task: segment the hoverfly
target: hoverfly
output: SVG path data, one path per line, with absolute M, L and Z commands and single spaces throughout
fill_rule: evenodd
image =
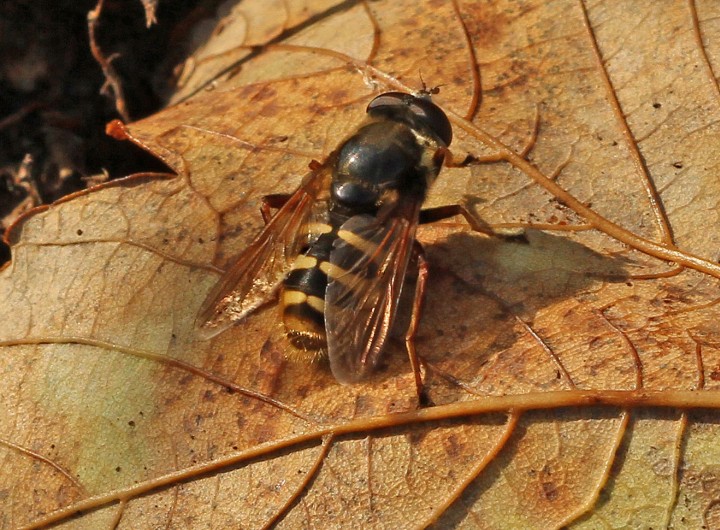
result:
M 376 96 L 366 108 L 367 120 L 322 163 L 312 162 L 309 173 L 293 194 L 266 196 L 262 210 L 267 225 L 218 282 L 202 305 L 197 325 L 206 336 L 215 335 L 248 315 L 280 290 L 279 301 L 287 338 L 294 348 L 292 357 L 311 362 L 327 356 L 333 376 L 341 383 L 354 383 L 369 374 L 377 363 L 391 329 L 409 265 L 415 260 L 419 271 L 410 325 L 405 338 L 420 397 L 423 385 L 413 343 L 422 305 L 428 264 L 415 237 L 417 225 L 461 214 L 470 220 L 469 214 L 461 204 L 420 211 L 428 191 L 438 175 L 452 140 L 452 127 L 445 113 L 430 98 L 432 91 L 424 90 L 416 94 L 389 92 Z M 280 208 L 271 218 L 270 208 Z

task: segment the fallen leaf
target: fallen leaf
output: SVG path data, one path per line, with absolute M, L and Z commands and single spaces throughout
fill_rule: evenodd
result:
M 480 528 L 715 527 L 720 525 L 717 428 L 720 330 L 718 324 L 718 160 L 717 10 L 715 3 L 652 3 L 629 10 L 618 3 L 470 2 L 293 3 L 293 10 L 244 1 L 196 54 L 173 106 L 139 123 L 111 128 L 161 157 L 178 175 L 137 175 L 94 188 L 26 216 L 10 233 L 14 260 L 0 274 L 2 368 L 0 442 L 5 456 L 0 491 L 2 528 L 35 527 L 59 520 L 74 528 L 239 527 L 446 527 Z M 527 229 L 527 244 L 473 234 L 461 220 L 423 227 L 419 233 L 432 265 L 427 305 L 416 347 L 428 366 L 428 389 L 435 406 L 418 411 L 412 374 L 401 347 L 392 344 L 377 375 L 359 385 L 340 386 L 324 366 L 290 363 L 273 304 L 210 341 L 198 337 L 193 325 L 198 309 L 214 282 L 263 226 L 258 210 L 262 195 L 292 191 L 314 159 L 320 160 L 362 121 L 366 103 L 381 90 L 417 90 L 421 74 L 429 85 L 443 85 L 435 100 L 452 116 L 455 155 L 472 155 L 479 163 L 443 170 L 428 206 L 470 201 L 477 216 L 496 229 Z

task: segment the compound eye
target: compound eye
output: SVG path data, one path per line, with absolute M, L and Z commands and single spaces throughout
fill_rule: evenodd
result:
M 452 127 L 445 113 L 429 99 L 413 97 L 413 101 L 410 105 L 410 110 L 427 124 L 430 129 L 444 142 L 446 146 L 449 146 L 452 140 Z
M 401 92 L 388 92 L 376 96 L 368 105 L 366 111 L 367 112 L 378 109 L 379 107 L 398 106 L 408 106 L 414 97 L 409 94 Z
M 445 113 L 427 97 L 417 97 L 410 94 L 399 92 L 388 92 L 375 97 L 369 104 L 367 108 L 367 112 L 374 111 L 387 114 L 392 114 L 394 109 L 401 113 L 403 108 L 410 112 L 413 117 L 428 128 L 444 142 L 446 146 L 449 146 L 452 140 L 452 127 Z

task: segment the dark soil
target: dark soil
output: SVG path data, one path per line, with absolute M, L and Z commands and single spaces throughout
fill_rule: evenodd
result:
M 25 211 L 35 206 L 51 203 L 65 195 L 104 181 L 138 172 L 168 170 L 159 161 L 127 142 L 116 141 L 105 134 L 105 124 L 121 117 L 116 109 L 116 94 L 106 89 L 103 71 L 91 52 L 88 28 L 88 13 L 95 8 L 95 0 L 56 0 L 52 2 L 29 2 L 25 0 L 3 0 L 0 4 L 0 236 Z M 184 37 L 195 21 L 214 13 L 216 1 L 166 0 L 160 2 L 156 14 L 157 23 L 147 28 L 144 5 L 138 0 L 106 0 L 96 26 L 96 45 L 105 57 L 110 57 L 123 93 L 129 119 L 133 121 L 148 116 L 163 107 L 163 96 L 173 90 L 173 68 L 183 61 Z M 7 246 L 0 242 L 0 265 L 11 257 Z

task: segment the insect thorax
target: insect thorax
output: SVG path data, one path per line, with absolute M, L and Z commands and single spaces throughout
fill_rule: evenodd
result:
M 390 191 L 396 191 L 410 198 L 422 201 L 426 194 L 429 180 L 428 171 L 436 175 L 440 167 L 425 167 L 424 158 L 425 146 L 421 145 L 417 135 L 408 125 L 390 120 L 374 120 L 362 127 L 341 146 L 334 170 L 331 191 L 331 200 L 334 206 L 351 214 L 374 213 L 380 205 L 384 194 Z

